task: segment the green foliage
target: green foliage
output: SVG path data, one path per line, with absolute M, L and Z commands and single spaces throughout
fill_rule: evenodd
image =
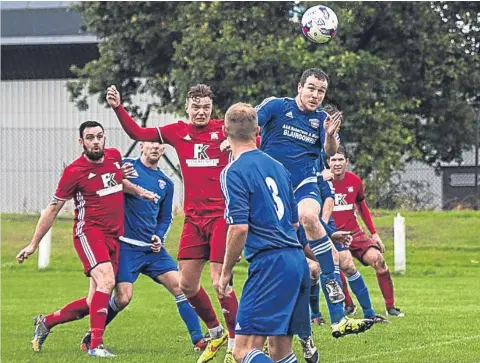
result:
M 84 93 L 99 94 L 99 101 L 104 102 L 105 88 L 111 84 L 117 84 L 130 111 L 141 117 L 141 112 L 131 102 L 131 95 L 148 92 L 161 100 L 156 106 L 163 111 L 183 113 L 185 96 L 189 86 L 199 82 L 211 85 L 216 95 L 217 116 L 221 116 L 232 103 L 240 101 L 256 104 L 270 96 L 294 96 L 300 74 L 308 67 L 321 67 L 332 77 L 327 101 L 337 104 L 345 116 L 342 132 L 343 141 L 354 145 L 353 162 L 357 173 L 379 185 L 386 183 L 405 160 L 415 158 L 431 164 L 461 159 L 462 152 L 474 142 L 474 106 L 480 104 L 480 62 L 479 49 L 480 3 L 380 2 L 323 2 L 337 13 L 340 22 L 337 39 L 325 45 L 314 45 L 302 36 L 299 23 L 294 21 L 291 11 L 309 7 L 317 3 L 269 2 L 81 2 L 75 7 L 84 17 L 87 30 L 98 34 L 102 39 L 99 59 L 88 63 L 83 69 L 73 68 L 79 79 L 70 83 L 71 96 L 79 107 L 85 107 Z

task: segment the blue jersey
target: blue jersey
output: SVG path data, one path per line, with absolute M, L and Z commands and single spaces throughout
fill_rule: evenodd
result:
M 322 107 L 312 112 L 304 112 L 299 109 L 294 98 L 279 98 L 271 97 L 263 101 L 256 109 L 261 130 L 261 150 L 283 164 L 292 175 L 292 182 L 294 189 L 308 182 L 316 183 L 316 170 L 315 163 L 323 149 L 325 138 L 324 122 L 327 116 Z
M 134 174 L 128 177 L 128 180 L 139 187 L 154 193 L 156 197 L 154 203 L 148 201 L 137 196 L 125 194 L 125 202 L 124 235 L 119 239 L 123 242 L 150 250 L 151 241 L 152 235 L 157 235 L 164 242 L 173 220 L 172 213 L 172 209 L 174 189 L 174 185 L 171 179 L 166 176 L 162 171 L 149 168 L 142 163 L 140 159 L 126 159 L 123 161 L 132 163 L 135 170 Z
M 245 248 L 245 258 L 249 261 L 258 253 L 263 251 L 288 247 L 301 248 L 292 224 L 298 223 L 298 210 L 290 180 L 290 174 L 282 165 L 258 149 L 256 149 L 242 154 L 222 171 L 221 178 L 221 184 L 226 206 L 225 213 L 225 218 L 228 224 L 248 224 L 249 228 Z

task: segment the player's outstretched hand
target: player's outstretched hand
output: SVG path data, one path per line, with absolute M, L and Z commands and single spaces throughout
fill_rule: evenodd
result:
M 25 260 L 36 251 L 36 247 L 35 247 L 30 244 L 28 246 L 24 248 L 17 254 L 16 259 L 19 264 L 23 263 L 24 261 Z
M 151 248 L 153 252 L 160 252 L 162 247 L 162 242 L 161 240 L 158 236 L 154 235 L 153 235 L 151 240 L 152 242 L 152 246 Z
M 225 140 L 221 143 L 220 148 L 220 150 L 223 152 L 229 152 L 231 151 L 231 147 L 228 141 L 229 140 Z
M 350 231 L 339 231 L 335 232 L 330 236 L 334 243 L 337 243 L 342 245 L 346 247 L 349 247 L 353 239 Z
M 116 88 L 115 85 L 113 85 L 107 88 L 107 92 L 106 99 L 109 105 L 113 108 L 117 108 L 121 103 L 121 99 L 120 94 Z
M 373 233 L 371 237 L 373 241 L 377 242 L 376 243 L 379 247 L 382 254 L 385 252 L 385 247 L 378 233 Z
M 232 272 L 228 273 L 222 271 L 222 273 L 218 282 L 219 283 L 214 283 L 213 286 L 216 292 L 218 297 L 223 298 L 229 298 L 233 290 L 229 283 L 231 281 L 232 277 Z
M 126 162 L 124 163 L 123 163 L 121 167 L 122 175 L 123 179 L 126 179 L 135 172 L 135 170 L 132 163 Z
M 325 130 L 327 134 L 327 135 L 332 136 L 337 133 L 339 132 L 343 115 L 340 111 L 338 111 L 333 114 L 329 116 L 325 122 Z

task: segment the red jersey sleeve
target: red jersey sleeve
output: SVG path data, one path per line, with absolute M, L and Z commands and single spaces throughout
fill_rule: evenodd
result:
M 157 128 L 159 133 L 161 142 L 164 143 L 174 146 L 178 139 L 179 138 L 178 133 L 179 126 L 179 122 L 175 123 L 174 123 L 163 126 Z
M 140 127 L 137 123 L 128 113 L 121 104 L 113 110 L 116 113 L 117 117 L 120 122 L 122 127 L 131 139 L 141 141 L 150 141 L 154 142 L 159 141 L 160 136 L 159 135 L 158 128 L 144 128 Z
M 73 198 L 77 184 L 78 178 L 75 174 L 72 168 L 66 167 L 58 183 L 56 191 L 54 195 L 56 199 L 65 201 Z
M 359 177 L 357 181 L 358 183 L 358 189 L 356 197 L 356 203 L 358 203 L 362 202 L 365 198 L 365 193 L 363 184 L 360 178 Z

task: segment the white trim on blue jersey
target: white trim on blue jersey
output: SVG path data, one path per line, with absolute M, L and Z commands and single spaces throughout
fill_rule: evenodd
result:
M 233 223 L 233 219 L 229 215 L 229 205 L 230 199 L 227 186 L 227 173 L 229 169 L 235 162 L 238 158 L 237 159 L 233 159 L 232 162 L 227 165 L 221 173 L 220 178 L 220 180 L 221 188 L 225 198 L 225 208 L 224 217 L 227 223 L 229 224 Z M 232 155 L 233 157 L 233 152 Z
M 122 236 L 118 238 L 121 241 L 128 244 L 137 246 L 142 247 L 151 247 L 152 245 L 151 241 L 150 243 L 149 243 L 134 239 Z
M 318 179 L 317 177 L 309 177 L 300 182 L 299 185 L 295 188 L 294 192 L 295 192 L 300 189 L 303 185 L 310 183 L 317 183 Z
M 274 96 L 266 98 L 263 102 L 255 107 L 255 111 L 257 111 L 257 113 L 260 109 L 271 101 L 277 99 L 277 97 L 272 97 Z

